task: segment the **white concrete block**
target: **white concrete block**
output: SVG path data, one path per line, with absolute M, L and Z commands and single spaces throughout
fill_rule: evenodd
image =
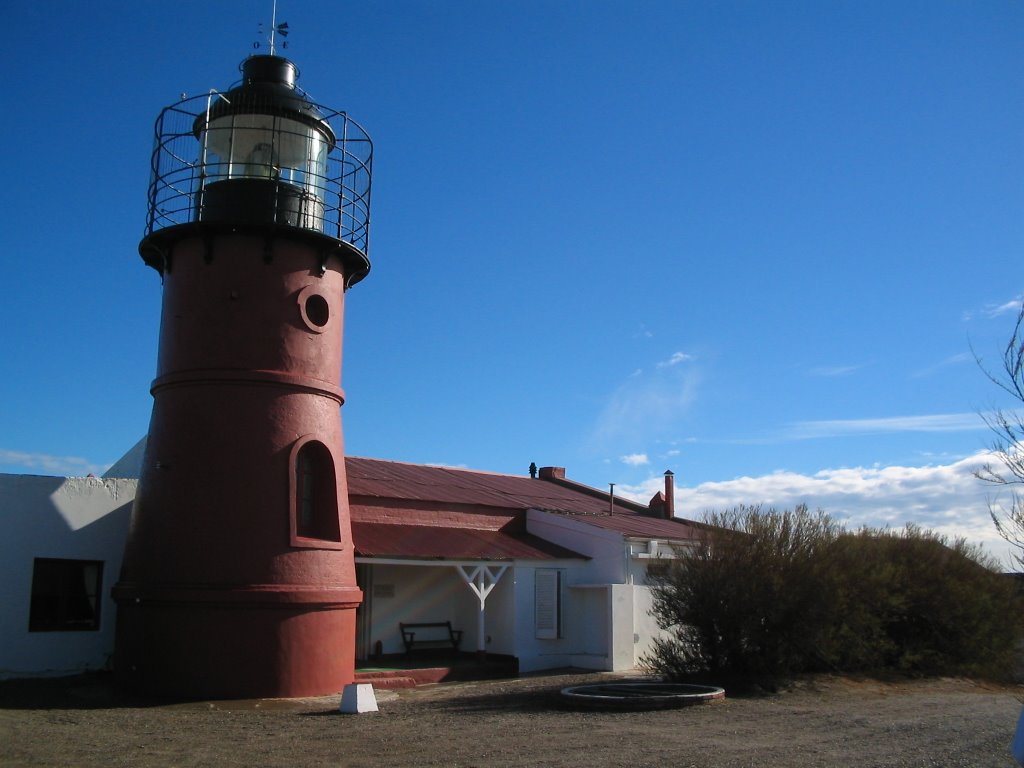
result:
M 370 712 L 377 712 L 378 708 L 372 685 L 365 684 L 352 684 L 346 685 L 343 691 L 340 706 L 340 712 L 350 714 L 358 714 Z

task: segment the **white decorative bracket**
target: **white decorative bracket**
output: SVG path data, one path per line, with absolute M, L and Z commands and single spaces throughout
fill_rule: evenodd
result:
M 485 614 L 486 599 L 507 569 L 505 565 L 500 566 L 480 565 L 473 567 L 458 564 L 457 569 L 464 582 L 478 598 L 479 604 L 477 642 L 477 653 L 483 655 L 486 651 Z

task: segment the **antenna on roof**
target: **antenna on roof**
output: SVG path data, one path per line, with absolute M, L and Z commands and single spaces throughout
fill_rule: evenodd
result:
M 276 55 L 276 36 L 286 37 L 289 33 L 289 26 L 287 22 L 277 23 L 276 18 L 276 8 L 277 0 L 273 0 L 272 7 L 272 17 L 268 34 L 264 29 L 264 22 L 259 22 L 258 29 L 258 33 L 262 37 L 266 34 L 267 36 L 265 41 L 269 48 L 270 55 Z M 288 41 L 282 41 L 281 46 L 283 50 L 288 47 Z M 263 43 L 259 42 L 254 43 L 254 49 L 259 49 Z

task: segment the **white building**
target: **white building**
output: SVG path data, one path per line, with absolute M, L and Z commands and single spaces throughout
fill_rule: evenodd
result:
M 543 468 L 535 478 L 349 457 L 346 462 L 357 577 L 365 596 L 357 620 L 357 655 L 361 659 L 407 652 L 410 637 L 412 650 L 456 637 L 459 652 L 481 652 L 515 661 L 520 673 L 568 666 L 599 670 L 634 669 L 660 632 L 650 614 L 649 568 L 695 538 L 694 524 L 671 516 L 672 479 L 647 507 L 568 480 L 560 468 Z M 66 478 L 0 474 L 0 504 L 8 526 L 0 562 L 4 619 L 0 624 L 0 677 L 42 676 L 107 668 L 113 651 L 115 607 L 109 592 L 118 576 L 143 445 L 139 444 L 103 478 Z
M 446 622 L 463 636 L 460 649 L 515 658 L 521 673 L 568 666 L 599 670 L 634 669 L 660 632 L 650 614 L 651 596 L 647 570 L 695 537 L 694 524 L 674 518 L 661 492 L 646 507 L 566 479 L 562 468 L 544 467 L 536 478 L 348 457 L 346 461 L 358 578 L 365 595 L 358 623 L 357 653 L 363 657 L 404 652 L 401 624 Z M 667 475 L 667 498 L 672 494 L 671 474 Z
M 109 591 L 118 576 L 137 480 L 88 477 L 71 478 L 0 474 L 0 501 L 5 529 L 0 560 L 0 601 L 5 615 L 0 623 L 0 678 L 68 674 L 107 667 L 113 652 L 115 607 Z

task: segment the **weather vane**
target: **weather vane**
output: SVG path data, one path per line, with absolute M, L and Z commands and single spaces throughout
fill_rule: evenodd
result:
M 276 35 L 285 38 L 289 32 L 287 22 L 276 23 L 276 0 L 274 0 L 272 7 L 272 17 L 269 30 L 269 34 L 265 29 L 264 22 L 259 22 L 258 33 L 262 39 L 265 35 L 265 41 L 269 48 L 270 55 L 276 55 Z M 282 40 L 280 44 L 281 48 L 285 49 L 289 46 L 287 40 Z M 262 40 L 254 43 L 253 47 L 258 50 L 263 44 Z

